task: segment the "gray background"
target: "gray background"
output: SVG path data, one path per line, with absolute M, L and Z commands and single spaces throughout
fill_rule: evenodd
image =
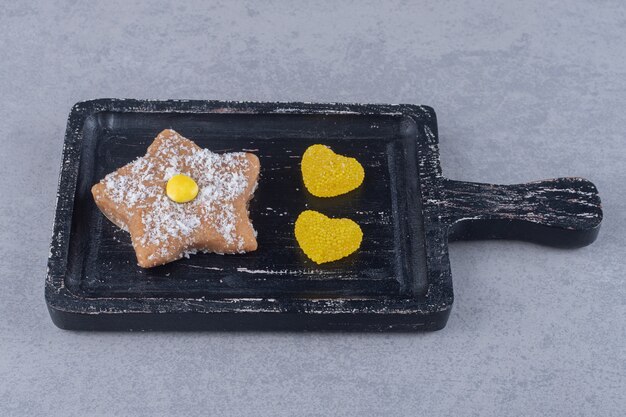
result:
M 388 2 L 319 3 L 314 9 L 309 2 L 207 3 L 46 2 L 41 4 L 1 0 L 0 13 L 0 415 L 95 416 L 120 415 L 271 415 L 275 416 L 468 415 L 623 416 L 626 405 L 626 316 L 624 276 L 626 233 L 626 7 L 622 1 L 591 1 L 465 2 L 436 1 L 432 5 Z M 606 216 L 598 241 L 579 250 L 559 250 L 519 242 L 466 242 L 452 245 L 451 254 L 456 300 L 447 328 L 430 334 L 124 334 L 72 333 L 55 328 L 47 315 L 43 288 L 63 135 L 69 109 L 76 101 L 100 97 L 170 98 L 418 103 L 431 105 L 438 111 L 443 171 L 450 178 L 497 183 L 513 183 L 569 175 L 584 176 L 598 185 Z

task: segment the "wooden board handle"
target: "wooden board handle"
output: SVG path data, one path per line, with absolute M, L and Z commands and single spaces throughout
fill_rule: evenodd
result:
M 578 247 L 587 245 L 594 241 L 597 236 L 603 215 L 599 196 L 594 184 L 582 178 L 568 177 L 514 185 L 499 185 L 464 182 L 444 179 L 443 184 L 444 191 L 443 212 L 446 220 L 450 225 L 449 240 L 490 239 L 513 239 L 529 241 L 560 247 Z

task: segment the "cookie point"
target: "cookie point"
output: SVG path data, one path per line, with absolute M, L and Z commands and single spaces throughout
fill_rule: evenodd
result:
M 186 175 L 182 174 L 176 174 L 168 180 L 166 187 L 166 194 L 171 200 L 177 203 L 185 203 L 191 201 L 196 198 L 199 190 L 197 183 L 193 179 Z

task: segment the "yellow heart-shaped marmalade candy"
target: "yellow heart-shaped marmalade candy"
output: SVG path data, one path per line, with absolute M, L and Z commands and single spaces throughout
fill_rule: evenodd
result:
M 338 155 L 325 145 L 316 144 L 307 148 L 302 158 L 301 166 L 304 184 L 309 192 L 315 196 L 320 197 L 332 197 L 347 193 L 355 189 L 361 185 L 364 179 L 364 170 L 361 164 L 354 158 Z
M 344 218 L 333 219 L 328 217 L 321 213 L 310 210 L 306 210 L 300 214 L 295 223 L 295 235 L 298 243 L 306 255 L 317 264 L 320 264 L 337 260 L 345 257 L 356 251 L 360 246 L 362 240 L 363 234 L 359 225 L 350 219 Z

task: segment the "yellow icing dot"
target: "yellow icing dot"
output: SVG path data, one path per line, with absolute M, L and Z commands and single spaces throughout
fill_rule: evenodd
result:
M 309 192 L 318 197 L 332 197 L 347 193 L 355 189 L 361 185 L 364 179 L 364 170 L 361 164 L 354 158 L 338 155 L 325 145 L 316 144 L 307 148 L 302 158 L 301 166 L 304 184 Z
M 306 255 L 317 264 L 320 264 L 337 260 L 345 257 L 356 251 L 360 246 L 363 235 L 362 231 L 358 224 L 350 219 L 344 218 L 333 219 L 328 217 L 321 213 L 307 209 L 300 214 L 295 223 L 295 236 L 298 243 Z
M 168 180 L 166 187 L 166 193 L 169 198 L 175 202 L 180 203 L 185 203 L 193 200 L 197 196 L 199 189 L 197 183 L 191 178 L 183 174 L 176 174 Z

